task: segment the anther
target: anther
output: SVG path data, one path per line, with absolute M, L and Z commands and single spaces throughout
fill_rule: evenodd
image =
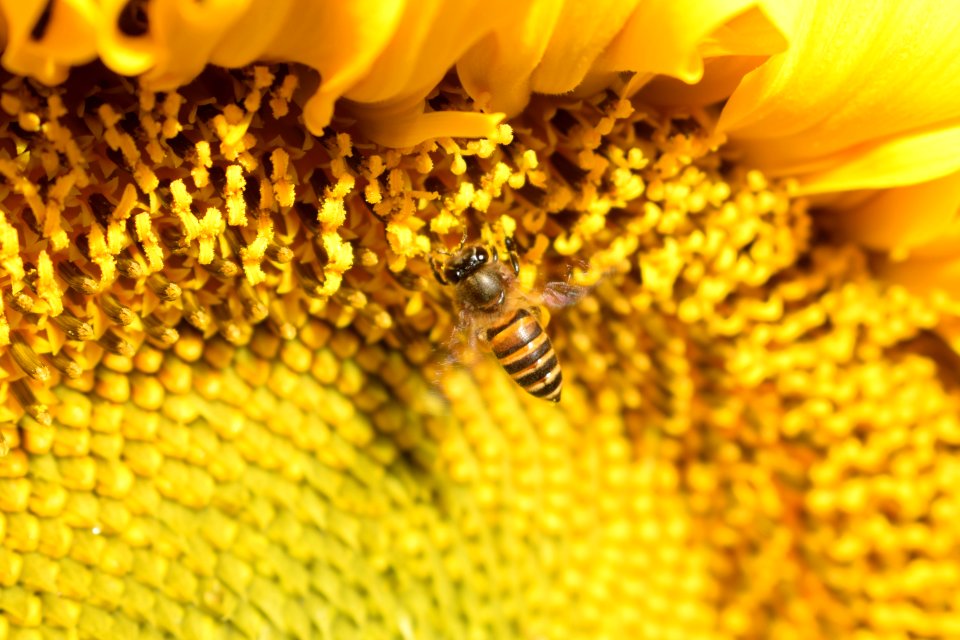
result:
M 267 321 L 267 325 L 276 335 L 285 340 L 291 340 L 297 337 L 297 327 L 289 320 L 286 308 L 281 300 L 275 300 L 270 306 L 269 317 Z
M 105 332 L 98 341 L 98 344 L 106 350 L 111 353 L 125 357 L 132 357 L 136 352 L 132 344 L 119 334 L 112 329 Z
M 100 296 L 99 300 L 101 309 L 109 319 L 121 326 L 126 326 L 132 323 L 137 315 L 128 307 L 120 303 L 118 299 L 112 294 L 107 293 Z
M 29 313 L 32 311 L 34 302 L 32 298 L 22 291 L 18 292 L 9 292 L 4 296 L 5 302 L 11 306 L 12 308 L 21 313 Z
M 84 295 L 94 295 L 99 289 L 98 281 L 94 278 L 83 272 L 74 262 L 64 260 L 58 263 L 58 272 L 70 288 Z
M 244 279 L 239 288 L 238 292 L 244 311 L 244 315 L 250 322 L 255 324 L 264 320 L 267 316 L 269 312 L 268 307 L 258 297 L 256 291 L 248 281 Z
M 316 296 L 324 289 L 322 283 L 316 274 L 311 264 L 307 263 L 297 263 L 296 269 L 307 295 Z
M 187 253 L 189 249 L 189 244 L 186 239 L 180 228 L 173 226 L 168 226 L 160 229 L 160 237 L 165 246 L 175 255 L 182 255 Z
M 24 411 L 40 424 L 47 426 L 52 424 L 52 418 L 49 412 L 47 405 L 38 401 L 33 391 L 29 386 L 25 379 L 22 378 L 10 383 L 9 387 L 11 392 Z
M 191 291 L 186 291 L 182 297 L 184 317 L 188 323 L 203 333 L 207 331 L 211 321 L 210 313 L 200 305 L 195 293 Z
M 83 372 L 82 367 L 67 354 L 63 348 L 59 352 L 49 357 L 51 364 L 55 368 L 61 373 L 68 378 L 73 379 L 79 378 Z
M 147 277 L 147 285 L 161 300 L 168 301 L 174 301 L 181 297 L 182 292 L 180 287 L 171 281 L 161 272 L 156 272 Z
M 126 257 L 117 258 L 116 265 L 117 271 L 123 276 L 130 279 L 138 279 L 144 275 L 144 271 L 142 266 L 139 262 L 132 258 Z
M 42 362 L 37 354 L 30 346 L 23 337 L 15 333 L 10 336 L 11 340 L 11 347 L 10 352 L 12 357 L 21 370 L 33 379 L 39 382 L 44 382 L 48 380 L 50 375 L 49 368 Z
M 224 339 L 233 344 L 237 344 L 243 339 L 243 327 L 235 318 L 227 302 L 213 305 L 211 309 L 220 329 L 220 332 Z
M 149 315 L 142 318 L 142 322 L 145 333 L 162 347 L 169 347 L 176 343 L 179 337 L 177 330 L 164 324 L 161 320 L 154 315 Z
M 65 310 L 58 315 L 50 317 L 51 322 L 66 334 L 67 338 L 71 340 L 83 341 L 93 339 L 94 333 L 92 326 L 76 317 L 69 310 Z
M 271 242 L 267 247 L 265 251 L 266 257 L 272 261 L 282 264 L 290 263 L 294 257 L 293 251 L 287 247 L 274 242 Z
M 208 265 L 201 265 L 208 271 L 221 278 L 235 278 L 242 274 L 242 268 L 236 263 L 230 260 L 227 260 L 215 254 L 212 260 Z

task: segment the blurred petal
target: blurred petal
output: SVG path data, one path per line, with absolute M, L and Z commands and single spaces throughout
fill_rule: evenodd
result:
M 868 188 L 884 188 L 915 184 L 950 174 L 960 169 L 960 124 L 946 128 L 897 137 L 887 141 L 863 145 L 843 153 L 835 154 L 831 168 L 812 172 L 799 178 L 799 193 L 827 193 Z M 763 151 L 772 153 L 776 151 L 768 149 Z M 754 159 L 766 156 L 757 154 Z
M 884 280 L 904 286 L 915 292 L 928 292 L 935 289 L 942 290 L 952 295 L 960 294 L 960 258 L 954 257 L 926 260 L 910 260 L 903 262 L 887 261 L 875 267 L 876 274 Z
M 65 79 L 70 66 L 87 62 L 96 56 L 95 25 L 98 7 L 83 0 L 68 0 L 52 3 L 47 0 L 0 0 L 0 7 L 6 22 L 6 46 L 2 58 L 2 65 L 11 72 L 35 77 L 48 84 L 61 82 Z
M 838 213 L 831 222 L 844 238 L 873 249 L 899 252 L 908 251 L 911 258 L 933 258 L 956 252 L 960 227 L 957 223 L 957 213 L 960 208 L 960 172 L 939 179 L 917 185 L 883 191 L 855 207 Z
M 113 70 L 124 75 L 138 75 L 150 69 L 155 63 L 155 54 L 156 46 L 150 37 L 125 33 L 120 27 L 120 19 L 128 5 L 127 0 L 104 0 L 101 6 L 101 16 L 97 36 L 97 49 L 104 63 Z M 156 10 L 148 6 L 147 15 Z
M 746 162 L 778 175 L 856 163 L 872 141 L 930 131 L 948 124 L 952 126 L 960 116 L 960 17 L 954 4 L 927 0 L 917 3 L 903 3 L 887 0 L 866 4 L 821 1 L 771 4 L 768 10 L 790 39 L 790 48 L 746 76 L 725 107 L 718 128 L 743 148 Z M 951 168 L 925 145 L 900 150 L 911 155 L 884 167 L 887 180 L 902 184 L 938 177 L 960 166 L 960 160 Z M 868 161 L 843 179 L 843 187 L 810 181 L 808 191 L 876 185 L 875 162 Z

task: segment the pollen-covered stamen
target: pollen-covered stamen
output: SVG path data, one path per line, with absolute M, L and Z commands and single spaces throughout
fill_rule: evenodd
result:
M 13 309 L 23 314 L 29 313 L 32 311 L 34 304 L 34 299 L 22 291 L 18 292 L 7 292 L 4 296 L 4 301 Z

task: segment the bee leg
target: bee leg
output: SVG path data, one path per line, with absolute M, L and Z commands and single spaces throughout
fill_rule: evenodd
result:
M 435 258 L 431 257 L 429 262 L 433 273 L 435 278 L 440 284 L 445 286 L 450 283 L 443 277 L 442 272 L 442 267 Z
M 509 254 L 511 265 L 516 275 L 519 275 L 519 262 L 516 250 L 516 245 L 514 239 L 511 237 L 506 237 L 504 242 Z

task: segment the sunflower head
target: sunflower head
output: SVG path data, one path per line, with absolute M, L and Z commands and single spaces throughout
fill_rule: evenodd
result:
M 950 637 L 957 634 L 954 450 L 959 436 L 952 232 L 932 234 L 928 220 L 950 220 L 956 156 L 935 151 L 949 146 L 956 76 L 927 56 L 949 42 L 929 10 L 877 8 L 866 23 L 850 7 L 695 2 L 685 9 L 637 3 L 182 2 L 155 0 L 102 5 L 61 1 L 6 7 L 0 115 L 0 639 L 60 634 L 81 637 L 685 638 Z M 501 290 L 512 314 L 464 323 L 468 299 L 440 283 L 469 277 L 442 268 L 466 248 L 497 262 L 497 280 L 474 283 L 483 306 Z M 929 67 L 946 77 L 939 101 L 908 80 Z M 561 376 L 562 401 L 546 402 L 526 392 Z

